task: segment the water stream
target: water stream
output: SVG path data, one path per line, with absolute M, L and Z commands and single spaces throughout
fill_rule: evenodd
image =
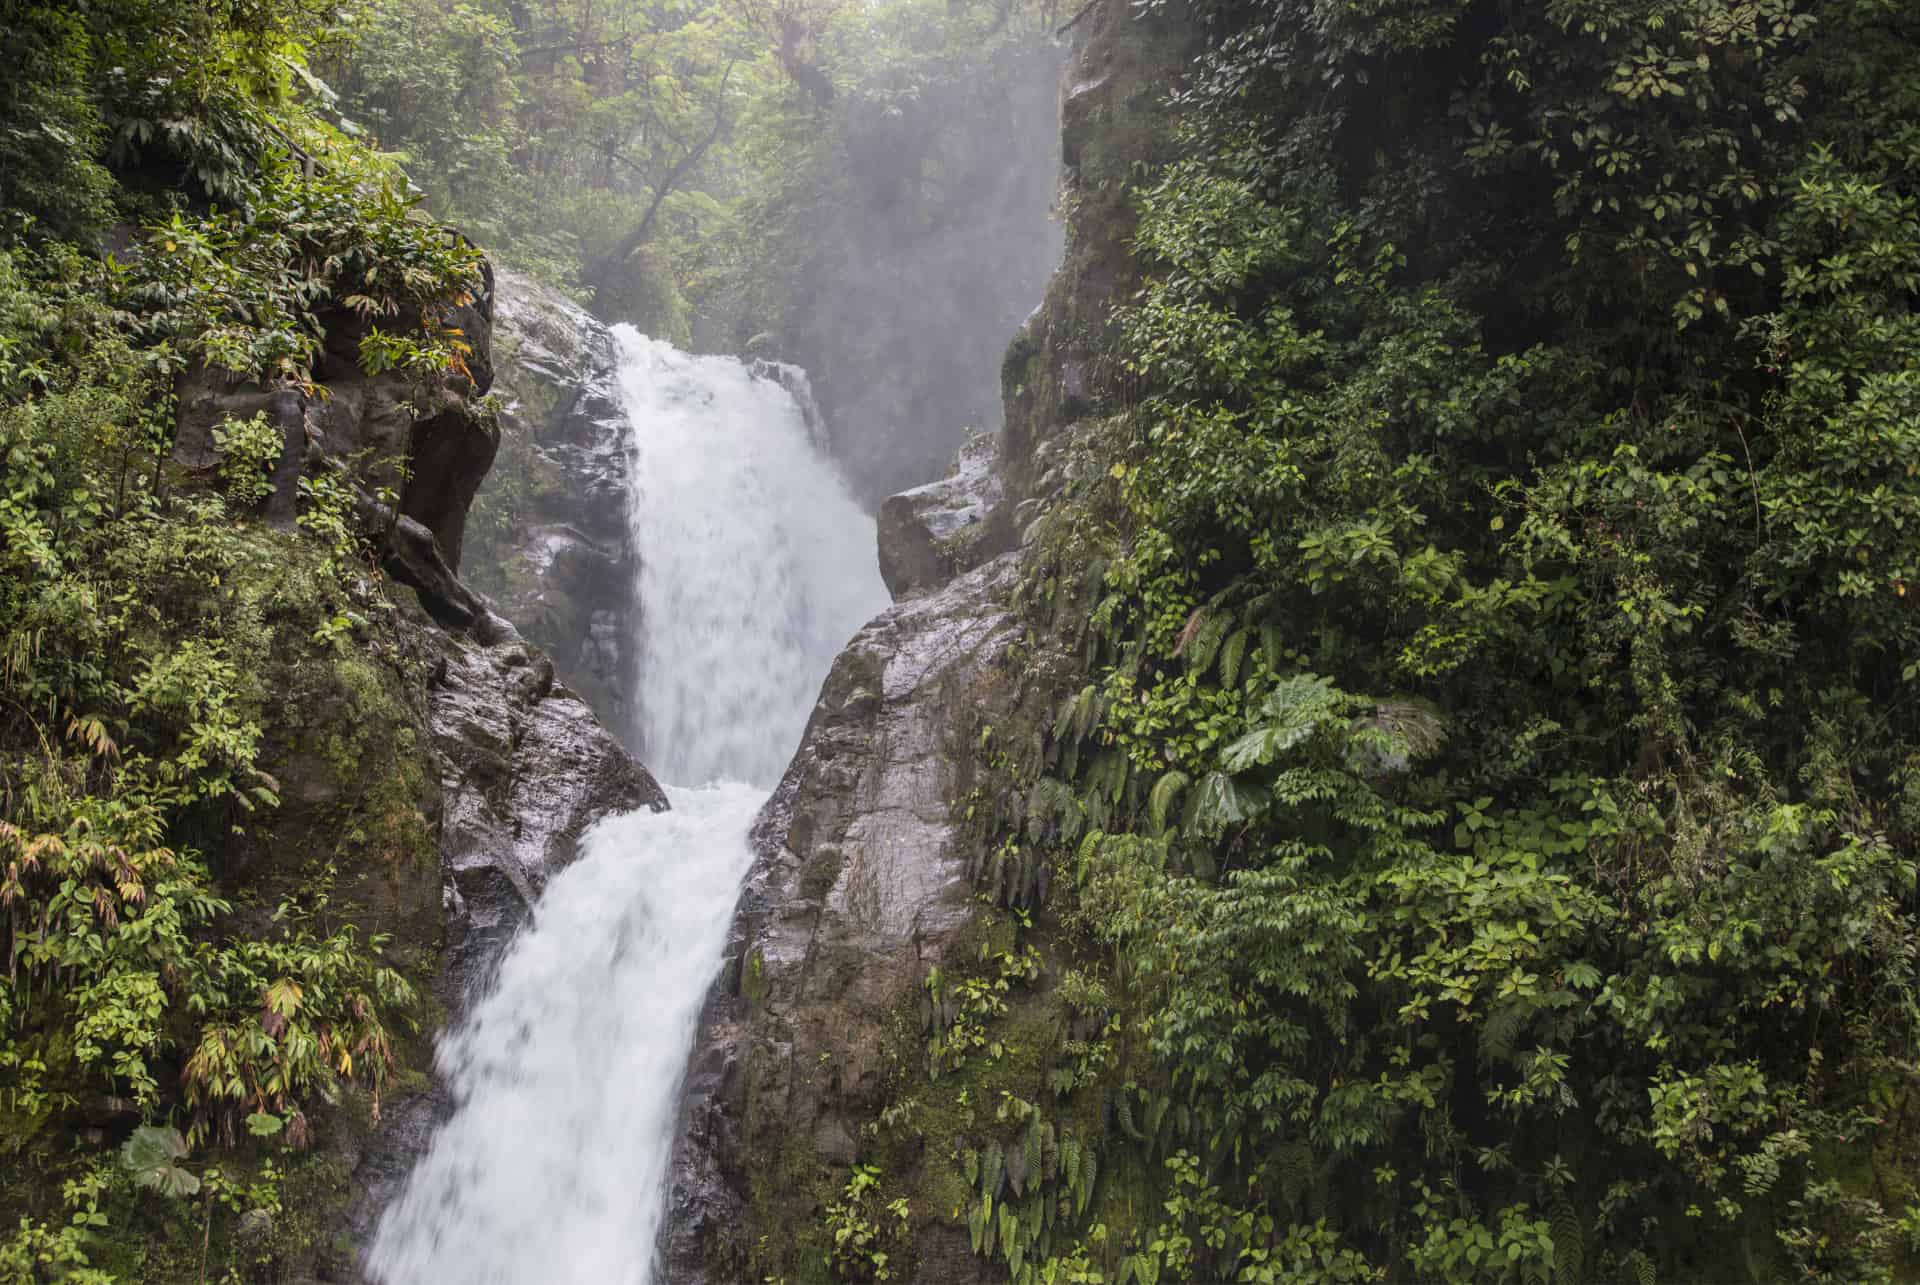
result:
M 579 860 L 552 880 L 501 964 L 493 988 L 439 1045 L 437 1062 L 456 1107 L 381 1220 L 366 1266 L 381 1285 L 646 1285 L 651 1281 L 680 1080 L 704 993 L 717 969 L 738 884 L 749 863 L 747 827 L 796 746 L 819 685 L 842 643 L 887 600 L 874 563 L 873 526 L 811 441 L 800 408 L 785 388 L 728 358 L 690 356 L 623 326 L 617 330 L 636 467 L 631 520 L 640 557 L 641 661 L 635 684 L 642 758 L 668 786 L 671 812 L 609 817 L 586 835 Z

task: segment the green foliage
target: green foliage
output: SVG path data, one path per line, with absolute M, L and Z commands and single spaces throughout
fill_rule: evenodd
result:
M 1750 1243 L 1751 1271 L 1866 1281 L 1907 1270 L 1896 1222 L 1912 1191 L 1910 1097 L 1920 1079 L 1913 916 L 1920 732 L 1908 700 L 1920 639 L 1907 601 L 1916 557 L 1911 290 L 1920 259 L 1915 24 L 1883 7 L 1629 3 L 1383 5 L 1272 0 L 1255 6 L 1199 6 L 1214 42 L 1172 102 L 1186 149 L 1135 192 L 1144 287 L 1117 315 L 1128 407 L 1071 443 L 1080 464 L 1030 534 L 1024 597 L 1036 649 L 1087 663 L 1036 667 L 1037 743 L 990 753 L 984 848 L 1054 872 L 1049 895 L 982 862 L 988 896 L 1045 912 L 1049 946 L 1099 978 L 1114 1020 L 1084 1078 L 1064 1045 L 1049 1056 L 1050 1114 L 1110 1103 L 1098 1145 L 1107 1186 L 1054 1235 L 1038 1279 L 1242 1279 L 1326 1235 L 1293 1279 L 1533 1280 L 1724 1274 L 1728 1238 Z M 1005 1250 L 983 1219 L 975 1247 Z
M 11 1235 L 0 1241 L 0 1281 L 8 1285 L 36 1285 L 51 1278 L 73 1285 L 118 1285 L 112 1273 L 93 1268 L 91 1256 L 97 1238 L 111 1223 L 102 1207 L 110 1185 L 108 1175 L 96 1168 L 62 1184 L 61 1201 L 66 1222 L 58 1223 L 22 1217 Z
M 856 1165 L 839 1199 L 829 1204 L 824 1215 L 830 1240 L 826 1264 L 837 1280 L 856 1282 L 892 1280 L 906 1270 L 911 1211 L 905 1198 L 895 1198 L 881 1205 L 881 1172 L 870 1165 Z
M 146 337 L 234 374 L 261 380 L 309 384 L 323 335 L 320 314 L 329 307 L 350 309 L 371 323 L 374 318 L 401 317 L 410 333 L 384 334 L 374 325 L 360 343 L 360 364 L 369 374 L 396 367 L 421 373 L 464 372 L 470 348 L 458 330 L 445 326 L 444 311 L 469 302 L 479 283 L 479 251 L 435 223 L 411 217 L 415 202 L 390 182 L 373 184 L 350 168 L 307 175 L 288 163 L 270 168 L 252 201 L 239 212 L 192 217 L 178 212 L 149 234 L 147 253 L 124 275 L 127 300 L 141 309 Z
M 260 161 L 293 131 L 304 133 L 308 122 L 295 106 L 295 86 L 305 78 L 305 42 L 326 39 L 333 0 L 237 0 L 233 3 L 168 4 L 153 0 L 93 0 L 81 5 L 16 0 L 7 9 L 8 42 L 0 57 L 0 165 L 9 177 L 0 245 L 19 237 L 83 240 L 97 236 L 116 212 L 149 215 L 161 206 L 203 197 L 239 204 L 254 194 Z M 108 167 L 133 180 L 116 187 Z
M 220 456 L 219 472 L 229 501 L 238 512 L 245 513 L 263 502 L 272 491 L 270 473 L 285 448 L 282 432 L 261 412 L 245 420 L 229 420 L 213 429 L 213 439 Z
M 344 1125 L 347 1089 L 376 1114 L 419 1001 L 355 905 L 329 905 L 328 833 L 280 825 L 281 788 L 272 774 L 302 731 L 299 692 L 340 688 L 342 716 L 372 720 L 342 752 L 405 737 L 385 679 L 327 626 L 389 616 L 344 484 L 324 471 L 303 489 L 298 535 L 249 523 L 286 443 L 265 416 L 218 425 L 219 486 L 185 489 L 171 462 L 176 377 L 201 364 L 273 386 L 309 385 L 328 327 L 353 314 L 381 340 L 367 362 L 459 384 L 470 349 L 445 318 L 480 288 L 478 251 L 425 219 L 377 159 L 334 138 L 296 101 L 308 41 L 324 40 L 333 5 L 291 0 L 192 5 L 102 0 L 81 6 L 12 5 L 0 101 L 0 545 L 0 1135 L 1 1281 L 181 1280 L 224 1261 L 232 1278 L 280 1249 L 233 1240 L 234 1221 L 250 1209 L 278 1213 L 280 1170 L 261 1152 L 305 1153 L 324 1124 Z M 374 755 L 395 776 L 339 810 L 342 846 L 401 856 L 417 838 L 416 776 Z M 107 1143 L 91 1120 L 139 1118 L 117 1165 L 89 1155 Z M 145 226 L 122 262 L 91 243 L 110 218 Z M 225 1170 L 192 1155 L 212 1143 L 236 1151 Z M 186 1259 L 186 1197 L 193 1196 L 192 1265 Z
M 433 209 L 516 262 L 574 287 L 591 286 L 608 312 L 621 313 L 622 296 L 664 285 L 664 295 L 638 316 L 660 331 L 677 305 L 677 286 L 636 254 L 688 206 L 695 180 L 711 177 L 743 94 L 764 81 L 770 58 L 730 4 L 678 5 L 632 0 L 590 5 L 564 0 L 511 5 L 498 0 L 449 6 L 424 0 L 368 0 L 353 7 L 350 42 L 335 50 L 323 69 L 355 129 L 366 131 L 426 189 Z
M 237 533 L 218 499 L 176 500 L 169 510 L 125 478 L 152 466 L 112 447 L 138 399 L 78 378 L 62 391 L 0 410 L 0 450 L 10 487 L 0 504 L 0 601 L 4 601 L 6 813 L 0 825 L 0 951 L 7 973 L 0 985 L 0 1075 L 15 1111 L 42 1120 L 73 1104 L 77 1075 L 127 1094 L 147 1109 L 159 1104 L 164 1055 L 199 1022 L 182 1083 L 199 1132 L 215 1124 L 232 1140 L 231 1103 L 296 1110 L 301 1100 L 331 1093 L 333 1075 L 379 1083 L 393 1061 L 385 1016 L 413 1002 L 406 985 L 370 957 L 346 927 L 324 935 L 288 926 L 276 936 L 218 941 L 201 936 L 228 910 L 199 855 L 168 836 L 191 817 L 236 829 L 250 813 L 277 804 L 276 784 L 258 768 L 265 691 L 262 670 L 277 618 L 299 601 L 282 568 L 301 553 Z
M 187 1197 L 197 1193 L 202 1185 L 197 1177 L 180 1166 L 180 1161 L 188 1155 L 188 1143 L 176 1129 L 141 1125 L 122 1146 L 122 1163 L 137 1185 L 171 1198 Z
M 68 9 L 37 5 L 20 12 L 17 5 L 8 11 L 8 39 L 0 56 L 0 171 L 8 175 L 6 223 L 0 226 L 0 239 L 36 228 L 56 237 L 79 237 L 96 233 L 107 220 L 110 179 L 96 159 L 105 127 L 88 92 L 89 52 L 86 28 L 80 15 Z

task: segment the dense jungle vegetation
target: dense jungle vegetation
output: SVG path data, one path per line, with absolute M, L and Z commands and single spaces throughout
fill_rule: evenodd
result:
M 874 1164 L 830 1212 L 832 1242 L 912 1252 L 882 1208 L 922 1154 L 932 1175 L 918 1188 L 1019 1282 L 1911 1279 L 1920 1224 L 1914 861 L 1920 833 L 1920 626 L 1914 607 L 1920 519 L 1920 9 L 1887 0 L 1194 0 L 1145 0 L 1140 30 L 1200 24 L 1206 50 L 1166 99 L 1158 156 L 1127 183 L 1139 283 L 1106 336 L 1108 398 L 1046 474 L 1060 497 L 1034 520 L 1025 588 L 1033 673 L 1056 676 L 1044 707 L 976 734 L 997 775 L 975 798 L 985 888 L 1007 909 L 975 959 L 929 978 L 924 1052 L 879 1120 Z M 1009 392 L 1047 376 L 1028 345 L 1009 355 Z
M 718 335 L 766 324 L 861 231 L 854 220 L 803 237 L 788 211 L 858 193 L 858 148 L 902 153 L 903 199 L 923 221 L 965 199 L 927 185 L 964 172 L 950 129 L 955 101 L 993 101 L 997 75 L 1052 19 L 1029 7 L 587 3 L 440 4 L 406 0 L 0 0 L 0 1074 L 0 1282 L 279 1279 L 353 1252 L 335 1242 L 354 1145 L 394 1085 L 418 1084 L 433 1021 L 434 933 L 391 942 L 365 925 L 390 920 L 406 879 L 438 880 L 421 737 L 425 666 L 379 564 L 397 494 L 357 495 L 345 473 L 308 467 L 293 497 L 276 496 L 274 476 L 290 441 L 265 413 L 216 425 L 214 475 L 190 476 L 171 459 L 185 384 L 208 373 L 325 402 L 316 373 L 344 342 L 363 371 L 470 398 L 479 358 L 458 320 L 486 287 L 477 247 L 684 339 L 697 319 Z
M 1895 0 L 1141 0 L 1126 21 L 1204 47 L 1159 103 L 1149 157 L 1117 177 L 1138 277 L 1115 303 L 1098 408 L 1050 458 L 1021 595 L 1038 698 L 1019 722 L 969 730 L 992 775 L 971 805 L 995 921 L 976 955 L 932 975 L 915 1054 L 846 1188 L 820 1211 L 805 1276 L 897 1278 L 914 1258 L 903 1200 L 965 1223 L 974 1249 L 1020 1282 L 1890 1280 L 1920 1264 L 1915 863 L 1920 827 L 1920 365 L 1920 10 Z M 226 424 L 219 477 L 188 486 L 168 464 L 178 378 L 198 366 L 306 390 L 332 318 L 362 320 L 361 364 L 459 385 L 472 354 L 448 318 L 480 289 L 479 244 L 663 332 L 736 348 L 808 315 L 802 301 L 863 226 L 820 213 L 882 199 L 961 219 L 987 160 L 945 131 L 1062 12 L 1011 5 L 255 0 L 0 0 L 0 1283 L 255 1279 L 312 1250 L 342 1177 L 323 1143 L 410 1071 L 431 962 L 366 934 L 333 893 L 359 866 L 432 858 L 420 816 L 407 654 L 349 494 L 314 475 L 285 524 L 265 512 L 280 435 L 260 420 Z M 264 764 L 319 728 L 318 755 L 364 787 L 314 824 Z M 854 157 L 903 149 L 925 161 L 881 193 Z M 1044 377 L 1016 347 L 1009 389 Z
M 257 415 L 215 429 L 225 457 L 211 485 L 187 485 L 168 461 L 179 377 L 194 368 L 308 392 L 330 314 L 362 317 L 361 364 L 463 380 L 471 348 L 444 318 L 481 288 L 479 252 L 414 211 L 396 169 L 345 139 L 304 104 L 306 42 L 326 36 L 332 7 L 295 0 L 197 4 L 104 0 L 0 7 L 0 771 L 0 1281 L 225 1279 L 321 1234 L 328 1188 L 344 1176 L 308 1150 L 336 1119 L 377 1111 L 425 1008 L 416 983 L 431 972 L 418 950 L 393 953 L 332 896 L 365 868 L 433 857 L 386 592 L 342 482 L 310 472 L 284 521 L 265 521 L 269 471 L 286 449 L 281 430 Z M 267 768 L 313 738 L 343 797 L 334 812 L 283 811 L 282 783 Z

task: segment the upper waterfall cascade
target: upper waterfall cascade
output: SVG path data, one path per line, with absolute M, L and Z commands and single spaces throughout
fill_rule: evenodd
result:
M 381 1220 L 366 1265 L 381 1285 L 646 1285 L 652 1278 L 681 1074 L 705 993 L 718 966 L 737 889 L 750 861 L 746 830 L 797 744 L 820 683 L 845 640 L 888 600 L 874 561 L 872 525 L 811 439 L 803 412 L 787 388 L 726 357 L 693 357 L 620 326 L 622 381 L 636 460 L 631 518 L 640 559 L 641 660 L 636 689 L 642 756 L 669 785 L 670 814 L 609 817 L 584 837 L 580 859 L 552 880 L 501 964 L 491 990 L 441 1043 L 436 1056 L 455 1108 Z
M 805 415 L 788 388 L 727 357 L 693 357 L 622 326 L 623 392 L 636 427 L 632 522 L 639 556 L 640 664 L 635 701 L 641 717 L 640 758 L 664 780 L 690 784 L 735 778 L 772 787 L 788 762 L 831 661 L 854 630 L 889 601 L 878 576 L 873 527 L 812 441 Z

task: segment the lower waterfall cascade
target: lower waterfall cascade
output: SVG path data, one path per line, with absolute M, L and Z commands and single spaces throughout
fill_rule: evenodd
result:
M 739 885 L 750 863 L 748 828 L 797 744 L 818 689 L 841 645 L 888 601 L 874 559 L 873 526 L 811 438 L 802 410 L 787 389 L 730 358 L 688 355 L 624 326 L 616 329 L 635 464 L 630 518 L 641 563 L 637 587 L 641 618 L 634 740 L 667 787 L 671 811 L 606 817 L 582 839 L 579 859 L 551 880 L 483 995 L 443 1038 L 435 1056 L 454 1108 L 380 1220 L 365 1266 L 379 1285 L 648 1285 L 652 1282 L 681 1077 L 705 994 L 718 967 Z

